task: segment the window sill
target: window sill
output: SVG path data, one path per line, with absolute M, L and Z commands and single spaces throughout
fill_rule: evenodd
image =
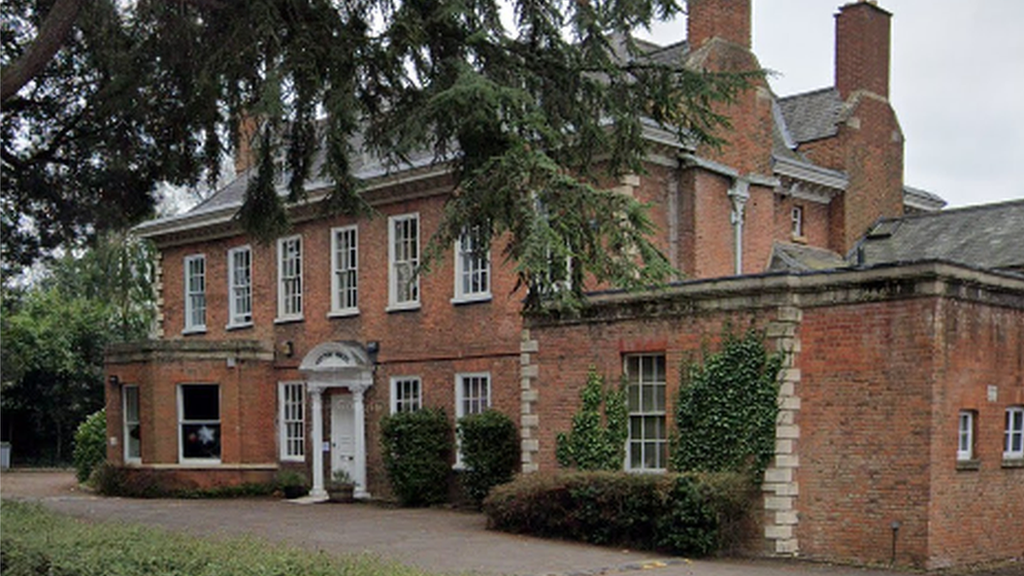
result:
M 184 329 L 181 333 L 184 336 L 204 334 L 208 331 L 205 326 L 200 326 L 198 327 L 193 327 Z
M 1011 457 L 1004 456 L 1002 462 L 1002 468 L 1006 469 L 1015 468 L 1024 468 L 1024 457 L 1015 456 Z
M 421 308 L 421 304 L 418 301 L 413 303 L 406 303 L 390 305 L 385 309 L 387 313 L 402 312 L 413 311 L 417 311 Z
M 350 308 L 352 309 L 333 310 L 328 313 L 327 317 L 332 319 L 337 318 L 345 318 L 357 316 L 360 314 L 360 310 L 357 308 Z
M 976 471 L 980 469 L 980 460 L 974 459 L 968 459 L 966 460 L 958 460 L 956 463 L 956 471 Z
M 225 330 L 230 331 L 251 328 L 255 325 L 250 320 L 249 322 L 241 323 L 229 324 L 225 326 Z
M 283 324 L 296 323 L 304 321 L 304 317 L 300 315 L 299 316 L 279 317 L 274 319 L 274 324 L 278 325 Z
M 493 296 L 489 293 L 474 294 L 472 295 L 458 296 L 451 299 L 451 304 L 458 306 L 462 305 L 491 302 Z
M 181 458 L 178 463 L 178 466 L 183 467 L 193 467 L 197 468 L 218 467 L 222 466 L 222 461 L 218 459 L 195 459 Z
M 808 240 L 806 236 L 793 234 L 791 237 L 791 241 L 795 243 L 802 244 L 807 244 Z

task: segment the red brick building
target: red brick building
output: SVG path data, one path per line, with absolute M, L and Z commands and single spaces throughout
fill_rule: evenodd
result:
M 1022 556 L 1024 547 L 1024 275 L 1024 258 L 1011 238 L 1024 232 L 1024 203 L 938 213 L 942 199 L 903 185 L 903 137 L 888 98 L 889 14 L 870 1 L 842 6 L 836 17 L 836 84 L 826 89 L 780 99 L 763 83 L 751 88 L 728 110 L 734 128 L 722 150 L 695 149 L 652 127 L 644 134 L 652 143 L 645 174 L 623 177 L 618 189 L 650 204 L 659 246 L 687 279 L 652 294 L 594 293 L 587 314 L 572 321 L 524 320 L 512 268 L 459 242 L 427 275 L 413 275 L 426 241 L 437 227 L 452 182 L 446 167 L 418 157 L 396 173 L 366 154 L 355 169 L 377 218 L 324 217 L 317 206 L 324 183 L 312 183 L 309 201 L 290 208 L 294 227 L 288 235 L 264 246 L 243 235 L 234 217 L 246 189 L 247 173 L 185 215 L 152 221 L 137 229 L 159 247 L 160 318 L 156 340 L 110 349 L 107 364 L 108 459 L 185 485 L 206 486 L 268 480 L 281 468 L 307 469 L 317 496 L 332 471 L 344 469 L 356 479 L 361 496 L 387 494 L 377 438 L 382 415 L 434 405 L 457 417 L 492 407 L 511 415 L 521 429 L 524 473 L 554 468 L 554 435 L 568 428 L 588 366 L 658 392 L 671 404 L 680 360 L 727 324 L 760 326 L 788 357 L 781 390 L 776 457 L 765 478 L 764 531 L 759 551 L 886 563 L 894 541 L 898 564 L 934 567 Z M 691 3 L 687 41 L 667 47 L 647 46 L 650 57 L 712 69 L 745 70 L 760 68 L 751 47 L 751 7 L 746 0 L 704 0 Z M 671 409 L 631 406 L 636 421 L 652 425 L 628 441 L 625 469 L 662 471 Z M 937 252 L 927 243 L 949 233 Z

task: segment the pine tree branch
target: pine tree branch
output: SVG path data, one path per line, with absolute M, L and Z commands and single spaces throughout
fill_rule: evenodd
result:
M 65 42 L 66 37 L 74 25 L 82 6 L 82 0 L 57 0 L 40 27 L 37 37 L 17 60 L 0 70 L 0 102 L 5 102 L 42 71 Z

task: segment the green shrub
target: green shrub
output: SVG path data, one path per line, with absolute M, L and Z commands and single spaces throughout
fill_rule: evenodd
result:
M 245 483 L 235 486 L 219 486 L 207 488 L 199 488 L 181 485 L 164 473 L 146 469 L 128 468 L 105 463 L 97 468 L 92 478 L 96 491 L 102 495 L 135 498 L 164 498 L 168 497 L 193 499 L 206 498 L 235 498 L 269 496 L 278 488 L 277 483 Z
M 745 472 L 759 482 L 775 451 L 775 429 L 778 410 L 778 375 L 782 365 L 782 358 L 780 354 L 768 355 L 760 334 L 750 330 L 742 339 L 727 333 L 721 351 L 708 356 L 702 364 L 692 364 L 682 370 L 682 381 L 676 405 L 676 433 L 673 438 L 671 462 L 676 471 Z
M 738 526 L 749 513 L 754 492 L 746 478 L 736 473 L 704 474 L 634 474 L 622 472 L 597 471 L 526 475 L 494 489 L 483 504 L 489 527 L 510 532 L 649 550 L 662 550 L 677 554 L 711 555 L 735 537 L 722 533 L 722 528 Z
M 576 468 L 580 470 L 621 470 L 625 455 L 625 446 L 628 436 L 628 413 L 625 388 L 606 389 L 604 380 L 592 367 L 588 373 L 586 384 L 580 393 L 581 406 L 572 419 L 572 425 L 569 433 L 559 433 L 556 438 L 556 458 L 561 466 Z
M 453 441 L 451 424 L 442 409 L 424 409 L 411 412 L 404 412 L 386 416 L 381 422 L 382 450 L 385 467 L 393 493 L 403 506 L 417 506 L 434 504 L 446 501 L 448 496 L 448 478 L 450 471 L 450 459 Z
M 77 478 L 79 482 L 87 481 L 95 468 L 106 461 L 106 418 L 105 409 L 101 409 L 88 416 L 77 428 L 74 439 L 75 443 L 73 454 L 73 459 Z
M 49 512 L 39 505 L 4 500 L 1 505 L 3 521 L 3 545 L 0 558 L 3 576 L 28 576 L 41 575 L 64 576 L 92 575 L 141 576 L 154 575 L 226 576 L 280 575 L 297 576 L 376 576 L 382 575 L 407 576 L 424 575 L 421 571 L 362 555 L 342 558 L 279 546 L 255 538 L 239 539 L 218 537 L 201 539 L 177 533 L 116 523 L 87 523 Z
M 496 410 L 488 410 L 483 413 L 467 416 L 458 421 L 458 430 L 462 459 L 465 469 L 463 477 L 464 486 L 469 496 L 479 505 L 494 486 L 512 481 L 520 462 L 520 454 L 517 428 L 511 418 Z

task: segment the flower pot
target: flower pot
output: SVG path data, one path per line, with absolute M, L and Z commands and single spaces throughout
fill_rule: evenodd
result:
M 335 485 L 327 487 L 328 499 L 330 502 L 349 503 L 354 501 L 354 494 L 355 486 L 351 484 L 347 484 L 343 485 Z

